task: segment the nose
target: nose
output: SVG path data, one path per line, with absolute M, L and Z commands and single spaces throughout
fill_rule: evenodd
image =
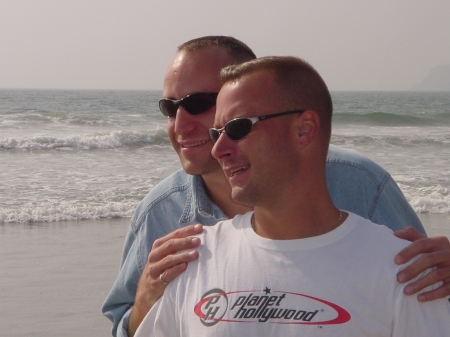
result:
M 190 114 L 180 105 L 177 110 L 176 116 L 174 119 L 174 132 L 177 134 L 182 135 L 187 134 L 192 131 L 195 127 L 194 118 L 196 117 Z
M 222 133 L 223 131 L 224 133 L 224 128 L 220 129 L 210 129 L 209 132 L 210 137 L 213 143 L 214 144 L 218 139 Z
M 212 157 L 220 161 L 220 159 L 224 159 L 227 157 L 231 156 L 235 151 L 237 144 L 237 142 L 230 139 L 230 138 L 226 136 L 225 132 L 221 131 L 223 132 L 220 132 L 219 136 L 212 149 L 211 152 Z

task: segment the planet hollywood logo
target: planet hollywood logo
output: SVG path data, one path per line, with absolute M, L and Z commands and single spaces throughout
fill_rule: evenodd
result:
M 195 314 L 199 317 L 202 324 L 209 327 L 221 322 L 239 322 L 246 323 L 250 322 L 270 324 L 330 325 L 347 323 L 351 318 L 351 315 L 344 309 L 338 305 L 322 299 L 298 293 L 278 291 L 274 291 L 266 287 L 263 291 L 244 291 L 226 292 L 220 289 L 213 289 L 205 293 L 199 302 L 195 305 L 194 310 Z

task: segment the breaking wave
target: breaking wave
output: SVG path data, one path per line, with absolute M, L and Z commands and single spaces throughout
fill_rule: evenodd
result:
M 151 132 L 116 131 L 104 134 L 86 135 L 82 136 L 74 135 L 62 137 L 39 136 L 28 138 L 0 138 L 0 149 L 13 150 L 17 149 L 30 150 L 46 150 L 59 149 L 63 148 L 88 150 L 95 149 L 110 149 L 126 147 L 152 145 L 152 144 L 171 145 L 165 130 L 160 129 L 153 132 Z

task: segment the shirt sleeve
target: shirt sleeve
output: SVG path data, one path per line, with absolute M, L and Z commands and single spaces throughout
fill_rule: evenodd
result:
M 387 174 L 383 182 L 379 187 L 380 191 L 378 197 L 374 200 L 373 207 L 373 211 L 370 220 L 375 223 L 385 225 L 394 231 L 402 229 L 408 226 L 412 226 L 420 232 L 425 234 L 425 230 L 414 210 L 408 202 L 398 186 L 391 176 Z
M 133 230 L 130 227 L 125 243 L 120 270 L 117 278 L 102 307 L 102 313 L 113 322 L 112 335 L 115 337 L 128 337 L 127 329 L 128 327 L 128 318 L 135 299 L 136 289 L 141 273 L 138 267 L 137 238 Z

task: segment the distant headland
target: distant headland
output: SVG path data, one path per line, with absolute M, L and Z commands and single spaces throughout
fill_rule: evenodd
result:
M 428 75 L 423 79 L 421 83 L 417 84 L 410 89 L 416 91 L 450 91 L 450 64 L 445 65 L 440 65 L 435 67 L 431 69 Z

